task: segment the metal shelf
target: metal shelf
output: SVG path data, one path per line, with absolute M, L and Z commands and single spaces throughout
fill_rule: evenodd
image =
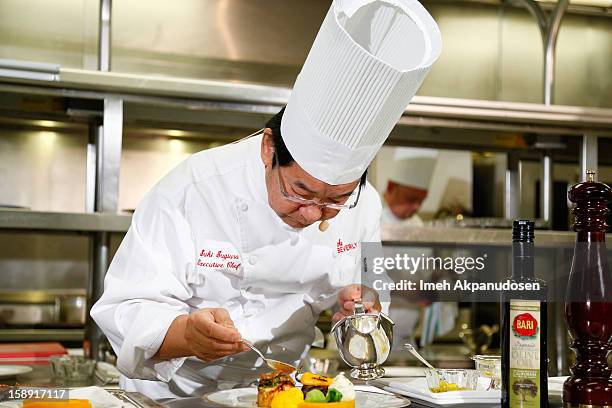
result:
M 381 229 L 383 244 L 388 245 L 408 246 L 413 245 L 444 244 L 508 246 L 512 243 L 510 229 L 492 228 L 414 227 L 406 227 L 395 225 L 384 225 Z M 537 230 L 536 246 L 549 247 L 570 247 L 575 243 L 575 232 Z
M 84 329 L 81 328 L 77 329 L 0 329 L 0 342 L 16 342 L 63 341 L 82 341 L 84 338 Z
M 77 213 L 45 212 L 21 210 L 0 210 L 0 230 L 55 231 L 78 232 L 126 232 L 130 226 L 131 220 L 131 214 L 93 213 Z
M 91 99 L 118 98 L 129 104 L 184 109 L 200 114 L 208 112 L 231 114 L 225 118 L 225 123 L 235 125 L 235 115 L 257 116 L 257 120 L 246 120 L 241 125 L 249 128 L 260 124 L 262 115 L 267 117 L 277 112 L 279 108 L 287 103 L 291 89 L 283 87 L 199 79 L 192 79 L 65 68 L 61 68 L 53 80 L 43 80 L 16 76 L 0 75 L 0 91 Z M 601 136 L 612 136 L 612 109 L 558 105 L 548 106 L 540 104 L 415 96 L 399 122 L 399 126 L 436 127 L 471 129 L 516 131 L 578 135 L 589 129 Z

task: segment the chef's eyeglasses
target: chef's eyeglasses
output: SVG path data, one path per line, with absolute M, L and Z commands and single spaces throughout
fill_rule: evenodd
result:
M 354 191 L 353 191 L 344 204 L 334 203 L 324 203 L 311 199 L 307 199 L 303 197 L 289 194 L 284 187 L 284 181 L 281 175 L 280 164 L 276 150 L 274 152 L 275 157 L 277 180 L 281 194 L 284 198 L 295 203 L 306 206 L 315 205 L 319 207 L 326 208 L 334 210 L 351 209 L 357 205 L 363 185 L 365 184 L 360 180 L 358 188 Z M 241 139 L 232 143 L 237 143 L 263 133 L 264 129 L 263 128 Z
M 355 207 L 358 203 L 362 187 L 364 183 L 360 182 L 358 187 L 347 197 L 346 202 L 342 204 L 338 203 L 326 203 L 311 199 L 307 199 L 303 197 L 289 194 L 284 187 L 284 181 L 281 174 L 281 168 L 276 150 L 274 152 L 275 157 L 277 181 L 279 186 L 279 191 L 284 198 L 295 203 L 306 206 L 315 205 L 319 207 L 334 210 L 351 209 Z

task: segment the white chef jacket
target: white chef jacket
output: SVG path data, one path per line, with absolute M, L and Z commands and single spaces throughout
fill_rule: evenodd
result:
M 297 361 L 303 357 L 314 337 L 314 325 L 321 311 L 334 306 L 339 288 L 360 281 L 359 245 L 363 241 L 380 241 L 381 202 L 377 193 L 368 182 L 355 209 L 339 211 L 326 232 L 319 231 L 318 222 L 300 231 L 285 224 L 269 206 L 260 151 L 262 135 L 239 142 L 200 152 L 189 157 L 161 180 L 143 199 L 134 213 L 131 225 L 106 275 L 104 294 L 91 310 L 91 315 L 107 336 L 118 357 L 117 366 L 122 374 L 121 387 L 130 391 L 139 391 L 155 399 L 202 394 L 212 388 L 230 387 L 253 381 L 258 373 L 254 366 L 262 363 L 253 352 L 247 352 L 206 363 L 194 357 L 157 361 L 151 359 L 160 347 L 169 326 L 177 316 L 205 308 L 226 308 L 242 336 L 285 361 Z

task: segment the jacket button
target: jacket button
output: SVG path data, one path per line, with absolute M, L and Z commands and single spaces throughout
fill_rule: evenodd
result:
M 249 264 L 254 265 L 256 264 L 258 260 L 257 256 L 253 255 L 251 255 L 248 260 Z
M 242 203 L 240 207 L 240 209 L 244 212 L 246 212 L 248 209 L 248 204 L 244 203 Z

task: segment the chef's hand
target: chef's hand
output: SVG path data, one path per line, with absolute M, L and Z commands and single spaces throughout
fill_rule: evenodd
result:
M 186 324 L 184 337 L 192 354 L 193 355 L 204 361 L 209 361 L 248 350 L 248 347 L 241 342 L 242 338 L 235 326 L 227 310 L 222 308 L 205 308 L 189 314 Z
M 335 313 L 332 319 L 334 323 L 345 317 L 354 314 L 355 300 L 361 299 L 366 312 L 369 313 L 376 312 L 380 312 L 381 308 L 377 292 L 374 290 L 365 286 L 357 284 L 354 284 L 343 287 L 338 294 L 338 303 L 340 307 L 339 311 Z
M 241 343 L 242 337 L 235 327 L 226 309 L 219 308 L 206 308 L 191 313 L 178 316 L 171 324 L 159 349 L 153 359 L 166 360 L 174 358 L 195 356 L 204 361 L 209 361 L 248 350 L 247 346 Z

